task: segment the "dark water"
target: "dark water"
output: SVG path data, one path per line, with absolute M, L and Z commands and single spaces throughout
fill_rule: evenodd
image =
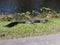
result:
M 42 7 L 44 6 L 49 7 L 57 11 L 60 11 L 60 1 L 58 0 L 53 1 L 51 0 L 50 1 L 46 0 L 47 1 L 43 0 L 0 0 L 0 13 L 6 13 L 4 14 L 12 13 L 21 12 L 34 10 L 38 10 Z M 45 2 L 44 3 L 44 1 L 45 1 Z
M 9 13 L 13 13 L 17 12 L 18 2 L 17 4 L 16 0 L 1 0 L 0 3 L 0 13 L 7 13 L 5 14 Z

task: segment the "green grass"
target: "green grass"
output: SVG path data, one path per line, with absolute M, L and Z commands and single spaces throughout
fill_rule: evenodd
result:
M 17 38 L 24 37 L 35 36 L 46 35 L 51 34 L 60 33 L 60 19 L 58 18 L 56 19 L 49 19 L 53 21 L 50 22 L 45 24 L 40 23 L 34 24 L 19 24 L 11 28 L 3 27 L 6 25 L 10 23 L 10 22 L 3 21 L 1 22 L 0 20 L 0 39 L 8 39 Z

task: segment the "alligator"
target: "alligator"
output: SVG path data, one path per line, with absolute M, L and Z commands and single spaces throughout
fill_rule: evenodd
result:
M 44 24 L 50 21 L 51 20 L 44 19 L 40 19 L 42 20 L 31 20 L 18 22 L 12 22 L 5 26 L 6 27 L 12 27 L 18 24 L 30 24 L 39 23 L 43 23 Z

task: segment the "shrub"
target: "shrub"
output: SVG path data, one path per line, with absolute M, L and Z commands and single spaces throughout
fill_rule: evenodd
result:
M 3 15 L 1 16 L 0 17 L 1 22 L 3 20 L 5 20 L 5 16 Z
M 1 21 L 12 21 L 13 20 L 13 16 L 11 15 L 1 15 L 0 18 Z
M 55 18 L 57 16 L 57 12 L 49 8 L 44 7 L 40 9 L 41 17 L 43 18 L 47 18 L 45 17 L 50 18 Z
M 16 20 L 18 21 L 25 20 L 30 20 L 31 19 L 30 15 L 31 14 L 27 12 L 25 13 L 17 13 L 16 19 L 17 18 Z
M 7 15 L 6 19 L 7 17 L 7 21 L 12 21 L 14 19 L 12 15 Z
M 28 11 L 24 14 L 28 15 L 32 14 Z
M 26 20 L 30 20 L 31 18 L 31 16 L 27 15 L 25 15 L 24 19 Z
M 39 15 L 41 14 L 37 11 L 33 10 L 32 13 L 33 18 L 34 17 Z
M 60 18 L 60 13 L 57 13 L 57 14 L 56 18 Z

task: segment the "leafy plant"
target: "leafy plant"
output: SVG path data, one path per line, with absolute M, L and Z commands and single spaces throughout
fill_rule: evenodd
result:
M 37 11 L 33 10 L 32 13 L 33 18 L 34 17 L 39 15 L 41 14 Z
M 57 16 L 57 12 L 49 8 L 43 7 L 40 9 L 41 17 L 43 18 L 47 18 L 45 17 L 49 18 L 53 18 Z
M 16 18 L 17 21 L 26 20 L 27 20 L 31 19 L 30 14 L 30 12 L 25 12 L 27 13 L 17 13 Z
M 1 17 L 0 15 L 0 20 L 3 21 L 12 21 L 14 19 L 12 15 L 2 15 Z

